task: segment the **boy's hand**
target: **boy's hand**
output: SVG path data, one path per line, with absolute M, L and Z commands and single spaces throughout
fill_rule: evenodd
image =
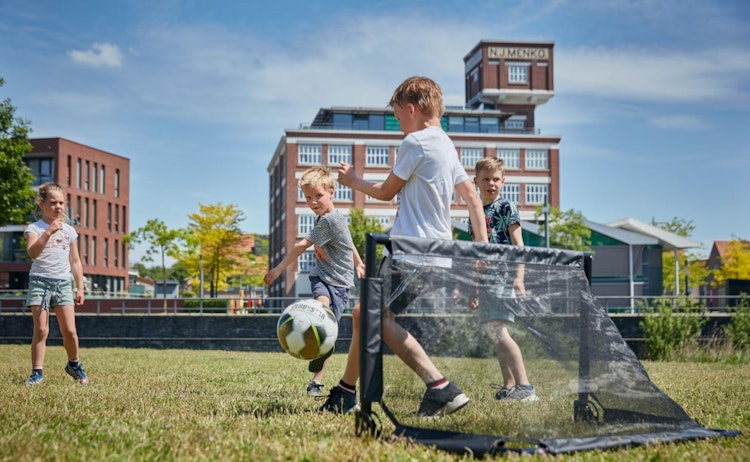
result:
M 357 276 L 357 278 L 362 279 L 365 277 L 365 266 L 363 262 L 362 264 L 360 264 L 355 267 L 355 271 Z
M 479 305 L 479 301 L 477 297 L 473 297 L 469 299 L 469 309 L 473 311 L 478 309 Z
M 280 274 L 280 269 L 279 271 L 276 267 L 264 275 L 264 282 L 266 285 L 270 285 Z
M 525 296 L 526 294 L 523 278 L 520 278 L 516 277 L 513 282 L 513 286 L 515 290 L 517 296 Z
M 350 187 L 354 182 L 354 171 L 352 170 L 352 166 L 345 162 L 340 162 L 341 166 L 338 171 L 338 181 L 341 185 Z

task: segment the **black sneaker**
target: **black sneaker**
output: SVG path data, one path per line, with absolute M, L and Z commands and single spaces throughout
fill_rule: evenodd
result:
M 458 386 L 449 381 L 449 385 L 442 389 L 438 389 L 428 388 L 425 393 L 418 409 L 418 416 L 427 417 L 447 415 L 456 411 L 464 407 L 470 400 L 462 391 Z
M 319 412 L 326 411 L 341 414 L 345 414 L 354 411 L 358 409 L 356 394 L 347 391 L 338 386 L 334 386 L 331 390 L 324 404 L 319 408 Z
M 325 360 L 331 356 L 335 349 L 335 345 L 329 352 L 324 355 L 309 362 L 308 368 L 309 372 L 315 373 L 320 372 L 323 368 Z

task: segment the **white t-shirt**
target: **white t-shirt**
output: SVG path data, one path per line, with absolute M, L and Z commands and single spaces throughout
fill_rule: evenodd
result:
M 44 249 L 37 258 L 33 260 L 29 275 L 55 279 L 62 279 L 66 280 L 70 279 L 71 274 L 70 259 L 70 247 L 79 236 L 73 227 L 67 224 L 63 224 L 63 229 L 52 235 L 47 242 Z M 40 237 L 50 225 L 42 220 L 39 220 L 28 225 L 24 232 L 25 235 L 30 233 Z
M 452 239 L 452 230 L 450 216 L 450 205 L 456 185 L 470 178 L 458 159 L 458 154 L 452 141 L 441 128 L 433 126 L 408 134 L 399 147 L 396 162 L 393 168 L 393 173 L 406 182 L 398 196 L 398 211 L 390 234 L 442 239 Z

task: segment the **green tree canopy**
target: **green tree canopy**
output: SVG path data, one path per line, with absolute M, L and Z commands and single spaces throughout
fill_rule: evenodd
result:
M 680 281 L 680 285 L 687 291 L 692 287 L 697 287 L 703 284 L 710 272 L 703 262 L 701 257 L 695 253 L 684 250 L 679 250 L 677 254 L 679 259 L 678 263 L 680 268 L 686 268 L 687 282 Z M 674 217 L 669 221 L 659 221 L 654 218 L 652 220 L 651 225 L 686 238 L 690 238 L 695 226 L 692 221 L 676 217 Z M 662 252 L 662 267 L 663 289 L 665 293 L 674 293 L 676 288 L 675 273 L 673 269 L 675 266 L 675 254 L 673 250 L 666 250 Z
M 730 241 L 721 260 L 721 267 L 713 272 L 713 285 L 720 286 L 730 279 L 750 280 L 750 241 L 738 238 Z
M 154 256 L 158 256 L 160 260 L 162 272 L 161 277 L 163 287 L 164 309 L 167 310 L 167 298 L 166 283 L 167 279 L 166 258 L 167 256 L 175 258 L 179 255 L 179 243 L 184 237 L 184 232 L 180 230 L 169 229 L 164 222 L 158 219 L 151 219 L 147 221 L 146 225 L 126 235 L 123 241 L 128 244 L 146 243 L 148 247 L 142 260 L 150 262 L 154 260 Z
M 550 247 L 555 248 L 587 252 L 591 251 L 591 232 L 585 223 L 585 218 L 581 212 L 574 209 L 570 209 L 564 212 L 555 207 L 549 207 L 549 213 L 548 217 L 549 225 L 549 235 Z M 538 206 L 535 211 L 535 220 L 539 221 L 544 214 L 542 206 Z M 544 234 L 547 224 L 543 222 L 540 226 L 540 232 Z
M 28 139 L 28 134 L 30 133 L 29 122 L 15 117 L 15 108 L 11 103 L 11 99 L 5 99 L 0 104 L 0 226 L 10 223 L 20 223 L 28 220 L 34 209 L 34 191 L 32 187 L 34 178 L 30 170 L 24 161 L 25 155 L 32 150 L 32 146 Z M 0 89 L 4 84 L 4 79 L 0 77 Z
M 383 233 L 383 226 L 376 218 L 365 215 L 363 209 L 350 209 L 349 215 L 350 219 L 349 228 L 353 242 L 358 251 L 361 258 L 365 262 L 366 238 L 367 233 Z M 379 245 L 377 259 L 379 260 L 382 255 L 382 249 Z
M 225 205 L 218 203 L 213 205 L 199 204 L 199 212 L 188 215 L 189 223 L 186 231 L 188 250 L 180 256 L 179 260 L 193 274 L 198 274 L 199 265 L 203 266 L 204 274 L 208 276 L 211 297 L 215 297 L 217 292 L 227 287 L 226 282 L 229 276 L 236 273 L 239 265 L 246 253 L 242 246 L 245 236 L 238 225 L 246 218 L 235 204 Z

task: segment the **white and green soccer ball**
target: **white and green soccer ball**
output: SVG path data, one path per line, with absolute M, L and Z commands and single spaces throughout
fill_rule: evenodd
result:
M 338 333 L 338 325 L 335 316 L 331 310 L 315 299 L 306 299 L 294 303 L 285 308 L 278 320 L 277 327 L 277 334 L 280 345 L 286 352 L 298 359 L 311 360 L 318 358 L 328 353 L 334 346 Z

